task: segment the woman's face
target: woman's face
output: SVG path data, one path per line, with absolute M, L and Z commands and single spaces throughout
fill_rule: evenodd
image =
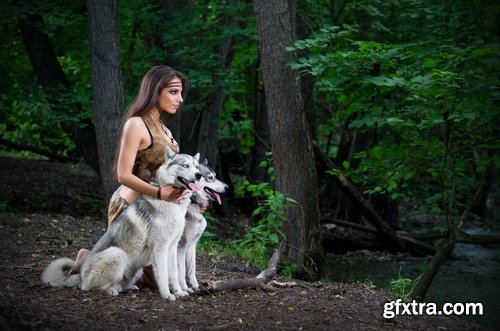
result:
M 169 82 L 167 86 L 163 89 L 158 97 L 158 106 L 160 110 L 166 112 L 170 114 L 175 114 L 182 104 L 183 100 L 181 92 L 182 92 L 182 84 L 181 80 L 177 77 L 175 77 Z

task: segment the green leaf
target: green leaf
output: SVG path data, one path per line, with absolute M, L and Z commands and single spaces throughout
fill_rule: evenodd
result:
M 476 59 L 480 57 L 491 55 L 494 55 L 499 56 L 500 54 L 500 48 L 498 47 L 489 47 L 485 48 L 477 48 L 472 51 L 470 55 L 470 56 L 472 59 Z
M 389 86 L 387 87 L 401 86 L 405 84 L 406 82 L 404 78 L 399 78 L 397 77 L 393 78 L 389 78 L 385 76 L 378 76 L 376 77 L 372 77 L 365 80 L 366 82 L 371 83 L 378 86 Z

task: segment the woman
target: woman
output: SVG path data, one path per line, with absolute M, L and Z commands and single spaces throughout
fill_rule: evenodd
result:
M 157 169 L 164 161 L 164 151 L 167 146 L 178 153 L 179 147 L 171 133 L 162 122 L 160 118 L 162 113 L 166 113 L 170 122 L 181 108 L 186 90 L 186 79 L 184 75 L 167 66 L 156 66 L 149 71 L 143 79 L 138 95 L 129 108 L 123 119 L 120 131 L 121 140 L 119 146 L 114 168 L 116 177 L 121 186 L 116 190 L 111 199 L 108 211 L 108 227 L 125 207 L 137 199 L 140 194 L 146 194 L 164 200 L 177 203 L 183 198 L 186 193 L 183 189 L 175 188 L 171 185 L 163 187 L 157 187 L 149 184 Z
M 158 168 L 164 161 L 164 151 L 167 146 L 179 153 L 179 147 L 171 133 L 159 118 L 165 112 L 170 123 L 180 109 L 187 89 L 187 83 L 185 75 L 167 66 L 162 65 L 154 67 L 147 72 L 142 81 L 138 95 L 129 107 L 123 118 L 120 133 L 121 138 L 115 159 L 114 173 L 121 186 L 115 191 L 110 200 L 108 211 L 108 228 L 126 207 L 137 199 L 141 193 L 178 204 L 187 193 L 184 189 L 176 188 L 171 185 L 160 187 L 154 186 L 149 183 Z M 77 255 L 75 266 L 71 269 L 70 274 L 77 273 L 89 251 L 81 248 Z M 145 275 L 151 278 L 143 277 L 143 285 L 155 288 L 151 268 L 145 268 Z

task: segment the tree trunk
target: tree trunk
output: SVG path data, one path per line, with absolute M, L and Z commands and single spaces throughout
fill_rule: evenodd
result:
M 306 121 L 301 96 L 300 86 L 295 74 L 288 63 L 296 58 L 294 54 L 286 51 L 286 47 L 292 45 L 295 37 L 295 2 L 284 0 L 269 1 L 261 0 L 254 0 L 254 9 L 256 13 L 267 108 L 269 113 L 269 125 L 271 129 L 271 138 L 274 166 L 276 170 L 276 189 L 298 202 L 298 206 L 287 207 L 285 211 L 287 220 L 283 226 L 283 231 L 286 236 L 286 242 L 284 258 L 300 267 L 299 274 L 305 276 L 304 272 L 310 272 L 306 265 L 306 256 L 314 259 L 322 257 L 322 250 L 320 244 L 319 212 L 316 171 L 312 143 L 306 128 Z
M 254 76 L 255 80 L 254 87 L 255 85 L 255 108 L 254 127 L 255 143 L 251 154 L 252 160 L 249 172 L 251 176 L 250 181 L 254 183 L 269 181 L 267 171 L 264 167 L 260 166 L 261 162 L 268 160 L 266 153 L 271 151 L 270 132 L 268 116 L 268 112 L 266 106 L 265 92 L 259 79 L 256 68 Z
M 89 20 L 92 70 L 93 104 L 101 178 L 107 202 L 116 188 L 116 182 L 113 178 L 112 172 L 114 157 L 118 140 L 119 124 L 124 104 L 123 89 L 121 77 L 120 58 L 119 27 L 116 6 L 116 0 L 103 1 L 99 0 L 87 0 L 87 7 Z
M 19 25 L 23 40 L 34 71 L 40 83 L 49 96 L 53 110 L 65 116 L 68 116 L 68 105 L 62 103 L 60 99 L 61 93 L 70 93 L 70 83 L 64 73 L 57 58 L 49 38 L 46 33 L 42 32 L 43 22 L 41 15 L 31 14 L 27 14 L 19 18 Z M 78 124 L 74 122 L 62 122 L 61 124 L 64 130 L 75 144 L 77 153 L 99 174 L 99 164 L 97 152 L 97 146 L 94 128 L 93 124 L 89 122 Z M 76 108 L 75 112 L 82 112 L 81 105 L 77 104 L 71 106 Z
M 452 229 L 448 238 L 444 242 L 439 250 L 434 256 L 429 266 L 429 267 L 419 280 L 415 288 L 413 295 L 413 299 L 417 301 L 423 301 L 429 288 L 431 285 L 436 274 L 438 273 L 441 266 L 450 256 L 457 241 L 462 227 L 469 218 L 473 209 L 477 207 L 485 193 L 489 190 L 489 185 L 482 183 L 471 199 L 467 201 L 465 209 L 462 214 L 459 223 Z

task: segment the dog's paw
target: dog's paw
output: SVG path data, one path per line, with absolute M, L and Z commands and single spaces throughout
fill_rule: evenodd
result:
M 199 292 L 199 286 L 192 286 L 191 289 L 193 292 L 194 293 Z
M 117 296 L 119 293 L 116 289 L 112 288 L 109 288 L 104 291 L 109 295 L 113 296 Z
M 166 293 L 168 294 L 161 294 L 161 296 L 162 298 L 170 301 L 174 301 L 176 300 L 176 296 L 170 293 Z
M 181 291 L 175 291 L 174 294 L 176 297 L 182 297 L 189 296 L 189 293 L 187 291 L 179 290 Z
M 173 293 L 168 292 L 166 293 L 162 293 L 160 290 L 160 295 L 162 298 L 163 299 L 171 301 L 175 301 L 175 295 L 171 294 Z
M 187 288 L 186 291 L 190 294 L 196 293 L 195 292 L 195 290 L 190 288 Z

